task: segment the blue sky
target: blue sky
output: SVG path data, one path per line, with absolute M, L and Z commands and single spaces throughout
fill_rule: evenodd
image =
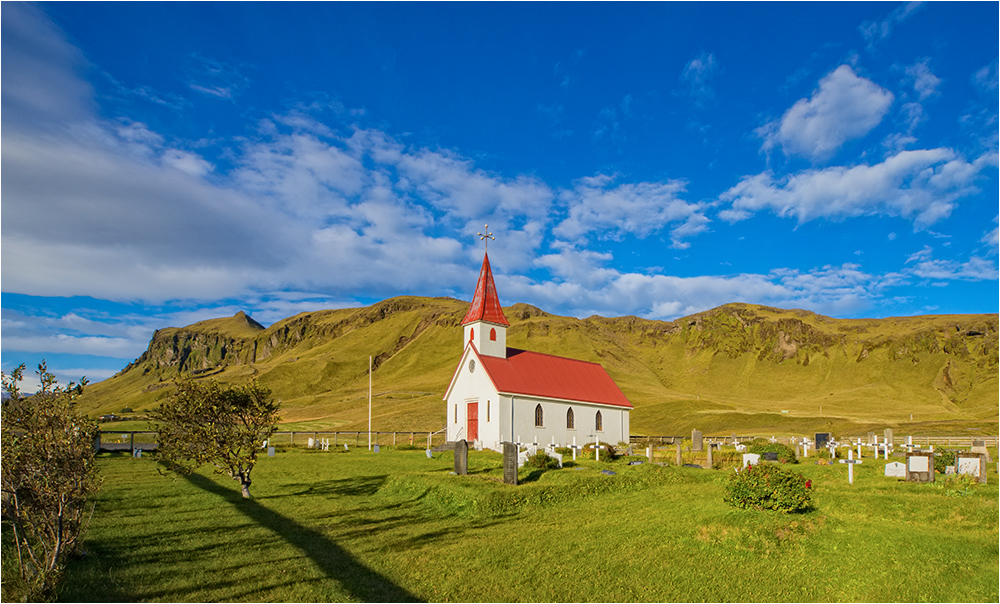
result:
M 806 309 L 841 318 L 998 312 L 998 5 L 994 3 L 650 3 L 624 4 L 72 3 L 2 3 L 2 362 L 4 371 L 45 358 L 61 379 L 105 379 L 142 353 L 155 329 L 246 311 L 266 325 L 299 312 L 361 305 L 402 294 L 471 298 L 483 252 L 477 233 L 489 223 L 491 259 L 502 304 L 526 302 L 558 314 L 673 318 L 736 301 Z

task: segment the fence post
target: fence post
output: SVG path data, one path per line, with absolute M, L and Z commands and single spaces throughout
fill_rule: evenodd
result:
M 414 434 L 415 433 L 411 432 L 410 437 L 410 445 L 413 445 L 414 441 Z
M 396 433 L 394 430 L 393 435 L 393 446 L 397 445 L 396 444 Z

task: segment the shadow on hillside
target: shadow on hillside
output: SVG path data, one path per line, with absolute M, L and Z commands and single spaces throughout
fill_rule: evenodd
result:
M 227 501 L 253 521 L 269 529 L 308 556 L 328 577 L 337 581 L 357 600 L 371 602 L 416 602 L 421 601 L 414 595 L 358 561 L 349 553 L 321 533 L 304 526 L 269 509 L 252 499 L 243 499 L 239 492 L 227 489 L 208 478 L 197 474 L 189 474 L 184 477 L 194 485 L 208 492 L 213 493 Z

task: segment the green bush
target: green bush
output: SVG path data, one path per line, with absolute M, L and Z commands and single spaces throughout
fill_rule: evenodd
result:
M 794 449 L 786 445 L 779 443 L 775 443 L 762 439 L 755 439 L 748 447 L 748 452 L 763 456 L 765 452 L 772 452 L 777 454 L 779 463 L 798 463 Z
M 811 507 L 811 495 L 805 478 L 800 474 L 783 469 L 778 465 L 762 463 L 755 466 L 751 465 L 734 473 L 728 478 L 724 502 L 739 508 L 750 509 L 774 510 L 786 513 L 805 511 Z
M 612 444 L 602 442 L 600 452 L 600 460 L 609 462 L 614 460 L 618 457 L 618 453 Z M 595 443 L 589 443 L 583 447 L 583 458 L 595 459 Z
M 409 451 L 422 450 L 425 448 L 420 446 L 408 444 L 395 445 L 395 449 L 399 451 Z
M 945 466 L 954 466 L 956 461 L 955 456 L 955 450 L 942 450 L 935 453 L 935 469 L 937 473 L 945 473 Z
M 540 469 L 542 470 L 555 469 L 559 468 L 559 463 L 556 459 L 551 457 L 543 450 L 539 450 L 535 455 L 528 457 L 523 467 L 526 469 Z

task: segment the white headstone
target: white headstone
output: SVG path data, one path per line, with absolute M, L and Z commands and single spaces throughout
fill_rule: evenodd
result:
M 958 474 L 970 474 L 979 478 L 980 472 L 980 457 L 965 457 L 957 456 L 956 463 Z
M 900 462 L 891 462 L 885 465 L 885 477 L 892 477 L 905 478 L 906 472 L 906 467 L 904 463 Z
M 760 455 L 751 453 L 744 453 L 742 457 L 743 459 L 743 466 L 744 468 L 750 465 L 757 465 L 760 459 Z
M 315 448 L 315 440 L 312 438 L 308 438 L 307 441 L 307 448 Z

